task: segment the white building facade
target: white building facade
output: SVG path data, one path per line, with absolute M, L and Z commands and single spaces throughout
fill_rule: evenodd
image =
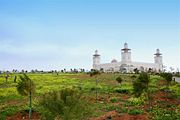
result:
M 119 62 L 116 60 L 114 59 L 110 62 L 112 63 L 107 63 L 101 64 L 100 62 L 101 58 L 96 49 L 94 56 L 93 54 L 93 69 L 97 70 L 101 70 L 105 72 L 124 72 L 128 73 L 133 72 L 136 70 L 141 71 L 152 71 L 159 72 L 163 70 L 162 55 L 159 49 L 157 49 L 155 54 L 154 55 L 154 63 L 137 62 L 133 62 L 131 59 L 131 49 L 128 48 L 128 44 L 126 42 L 123 49 L 121 49 L 121 61 Z

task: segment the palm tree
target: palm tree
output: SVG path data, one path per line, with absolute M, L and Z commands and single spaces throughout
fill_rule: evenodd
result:
M 29 119 L 31 120 L 32 114 L 32 94 L 35 93 L 35 85 L 31 79 L 25 74 L 22 75 L 24 76 L 20 76 L 20 81 L 19 81 L 17 86 L 17 90 L 19 94 L 25 96 L 29 96 L 29 108 L 30 106 L 29 115 Z

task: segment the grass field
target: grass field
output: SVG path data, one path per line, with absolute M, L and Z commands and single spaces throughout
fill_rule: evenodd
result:
M 152 99 L 152 105 L 150 110 L 149 108 L 147 99 L 144 93 L 140 98 L 135 98 L 133 94 L 133 88 L 132 84 L 135 78 L 131 76 L 137 76 L 139 75 L 111 73 L 107 74 L 101 74 L 96 77 L 90 77 L 88 74 L 82 73 L 73 74 L 69 73 L 55 74 L 49 73 L 41 74 L 27 74 L 34 82 L 36 86 L 36 92 L 33 96 L 33 109 L 36 119 L 40 119 L 43 115 L 43 111 L 38 101 L 43 95 L 49 92 L 59 90 L 66 88 L 80 88 L 83 94 L 82 95 L 85 100 L 89 102 L 90 111 L 88 117 L 84 120 L 101 120 L 106 119 L 110 117 L 114 120 L 137 119 L 152 120 L 150 119 L 159 120 L 176 120 L 180 119 L 180 84 L 172 82 L 168 93 L 164 90 L 165 86 L 165 80 L 159 76 L 151 75 L 150 78 L 150 88 Z M 11 74 L 7 82 L 5 80 L 4 74 L 0 74 L 0 120 L 15 119 L 27 114 L 28 106 L 28 97 L 26 97 L 19 95 L 16 89 L 17 84 L 13 80 L 14 74 Z M 121 76 L 123 80 L 120 85 L 116 80 L 117 76 Z M 98 89 L 98 97 L 96 103 L 96 89 Z M 99 81 L 96 87 L 96 79 Z M 16 74 L 18 76 L 20 75 Z

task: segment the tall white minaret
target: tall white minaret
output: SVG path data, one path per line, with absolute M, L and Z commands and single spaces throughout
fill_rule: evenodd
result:
M 157 49 L 155 54 L 153 55 L 155 55 L 154 60 L 155 64 L 158 64 L 159 65 L 159 69 L 162 70 L 163 70 L 163 66 L 162 57 L 161 55 L 163 54 L 161 54 L 159 49 Z
M 163 54 L 161 54 L 159 49 L 157 49 L 155 54 L 153 55 L 155 55 L 154 60 L 155 63 L 158 64 L 163 64 L 162 61 L 162 56 L 161 55 Z
M 123 63 L 127 63 L 131 62 L 131 49 L 128 48 L 128 44 L 126 43 L 124 44 L 124 48 L 120 50 L 122 51 L 121 54 L 121 62 Z
M 94 55 L 93 56 L 93 69 L 97 69 L 97 65 L 101 64 L 100 63 L 100 55 L 98 54 L 98 50 L 96 50 Z

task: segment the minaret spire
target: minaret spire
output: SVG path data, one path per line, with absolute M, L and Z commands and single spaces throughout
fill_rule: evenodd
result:
M 158 56 L 156 57 L 163 55 L 161 54 L 159 49 L 156 49 L 156 53 L 153 55 Z
M 128 48 L 128 44 L 126 43 L 124 43 L 124 48 L 120 50 L 122 51 L 121 54 L 121 61 L 124 63 L 131 62 L 131 49 Z
M 124 48 L 120 50 L 122 50 L 122 52 L 129 52 L 131 49 L 128 48 L 128 44 L 126 43 L 124 43 Z
M 159 49 L 156 49 L 156 53 L 153 55 L 155 55 L 154 60 L 155 63 L 162 65 L 162 54 L 161 54 Z
M 97 69 L 97 67 L 100 63 L 100 55 L 98 54 L 98 50 L 95 50 L 95 54 L 93 56 L 93 69 Z

